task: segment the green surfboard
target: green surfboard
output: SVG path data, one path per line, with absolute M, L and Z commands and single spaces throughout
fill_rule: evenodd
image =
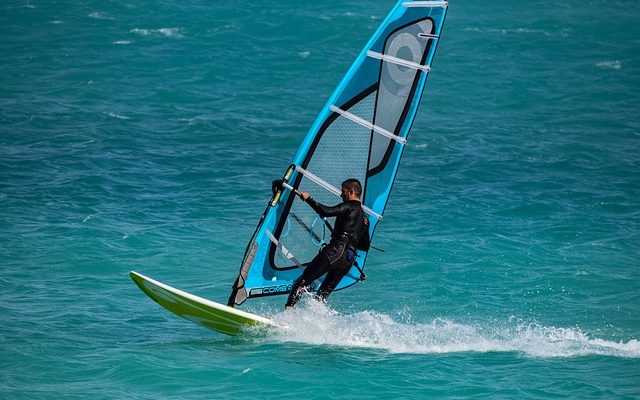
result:
M 240 310 L 193 295 L 147 277 L 132 270 L 129 275 L 143 292 L 160 305 L 173 313 L 187 320 L 218 332 L 229 335 L 239 335 L 248 328 L 257 326 L 276 327 L 275 323 L 267 318 Z

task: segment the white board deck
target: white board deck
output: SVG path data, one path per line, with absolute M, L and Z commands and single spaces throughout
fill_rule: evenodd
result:
M 276 327 L 275 323 L 267 318 L 240 310 L 182 291 L 131 270 L 130 276 L 140 289 L 152 299 L 163 307 L 175 314 L 192 322 L 221 333 L 229 335 L 236 335 L 240 334 L 249 327 L 255 326 Z

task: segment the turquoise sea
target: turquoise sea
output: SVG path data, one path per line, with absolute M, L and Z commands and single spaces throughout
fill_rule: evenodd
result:
M 387 251 L 369 256 L 366 282 L 333 294 L 327 309 L 309 300 L 289 315 L 281 313 L 284 297 L 250 300 L 243 308 L 287 322 L 293 329 L 233 338 L 214 333 L 172 315 L 147 298 L 127 276 L 131 269 L 213 301 L 226 301 L 246 245 L 270 196 L 270 181 L 281 176 L 321 107 L 394 2 L 381 0 L 228 2 L 224 1 L 73 1 L 7 0 L 0 5 L 0 399 L 213 399 L 221 398 L 400 399 L 452 398 L 531 399 L 561 398 L 640 399 L 640 3 L 631 0 L 489 1 L 452 0 L 432 71 L 384 219 L 373 243 Z

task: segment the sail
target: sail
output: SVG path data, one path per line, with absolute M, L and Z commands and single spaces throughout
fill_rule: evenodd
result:
M 293 193 L 291 189 L 308 192 L 320 203 L 330 205 L 339 204 L 341 183 L 348 178 L 357 178 L 363 185 L 363 207 L 369 218 L 370 235 L 373 241 L 375 229 L 382 219 L 408 135 L 415 116 L 440 36 L 447 8 L 447 1 L 409 1 L 401 0 L 394 7 L 357 58 L 320 113 L 304 139 L 283 177 L 284 187 L 277 187 L 248 245 L 228 305 L 239 305 L 248 298 L 289 293 L 293 282 L 331 236 L 332 219 L 323 220 L 305 203 Z M 368 252 L 358 251 L 357 263 L 335 289 L 342 289 L 358 282 Z

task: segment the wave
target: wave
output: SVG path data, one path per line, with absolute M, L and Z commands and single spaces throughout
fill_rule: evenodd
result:
M 525 34 L 542 35 L 550 37 L 554 37 L 559 36 L 563 38 L 568 38 L 570 30 L 566 29 L 562 29 L 557 31 L 551 31 L 539 29 L 519 28 L 513 28 L 509 29 L 505 28 L 478 28 L 472 27 L 470 28 L 464 28 L 463 31 L 481 33 L 498 33 L 503 35 L 514 34 Z
M 115 112 L 109 112 L 105 114 L 108 115 L 108 116 L 122 120 L 128 120 L 131 118 L 126 116 L 125 116 Z
M 147 29 L 135 28 L 129 32 L 145 37 L 150 36 L 162 36 L 172 38 L 182 38 L 184 37 L 182 28 L 169 28 L 151 29 Z
M 593 337 L 577 328 L 563 328 L 544 326 L 537 323 L 525 324 L 508 321 L 502 324 L 493 323 L 487 326 L 477 326 L 460 323 L 444 318 L 437 318 L 426 324 L 407 322 L 399 322 L 387 315 L 369 311 L 365 311 L 352 314 L 341 314 L 317 302 L 309 301 L 304 307 L 277 314 L 271 318 L 283 328 L 266 333 L 266 339 L 271 340 L 318 345 L 341 346 L 384 350 L 391 353 L 434 354 L 468 352 L 514 352 L 533 357 L 570 357 L 596 355 L 630 358 L 640 358 L 640 343 L 636 338 L 623 343 Z
M 620 61 L 618 60 L 609 60 L 611 61 L 607 61 L 597 62 L 596 66 L 603 69 L 621 69 L 622 65 Z
M 97 11 L 93 12 L 88 15 L 90 18 L 101 20 L 113 20 L 115 19 L 108 14 L 108 13 Z

